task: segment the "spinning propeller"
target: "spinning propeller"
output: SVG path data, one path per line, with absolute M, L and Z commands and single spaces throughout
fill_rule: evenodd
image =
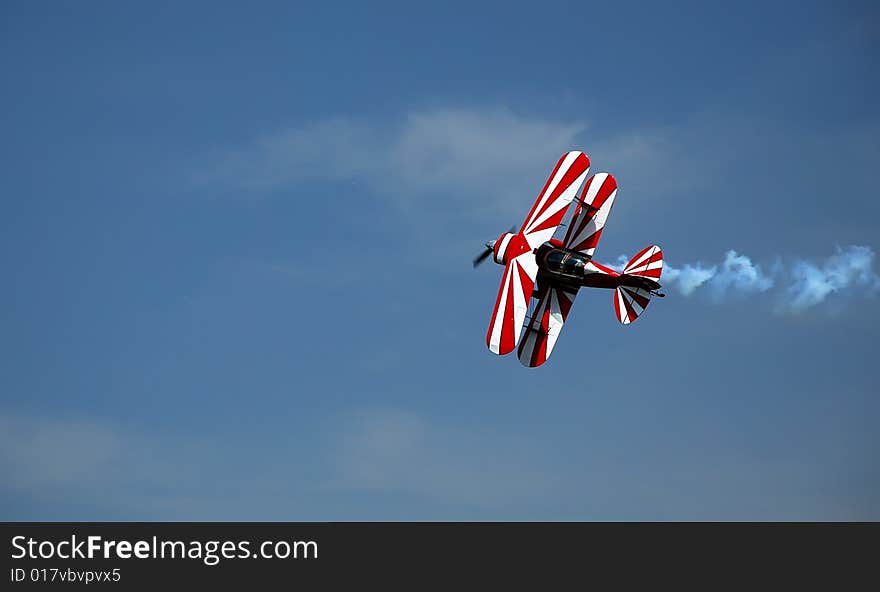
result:
M 496 241 L 492 240 L 485 243 L 485 249 L 479 253 L 473 261 L 473 268 L 475 269 L 486 260 L 493 251 Z M 516 232 L 516 226 L 512 226 L 508 232 L 512 234 Z
M 479 253 L 479 254 L 473 261 L 473 267 L 476 268 L 487 259 L 494 249 L 495 241 L 490 241 L 485 244 L 485 249 Z

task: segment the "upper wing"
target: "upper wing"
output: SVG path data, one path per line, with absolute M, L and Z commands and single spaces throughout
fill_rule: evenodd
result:
M 592 257 L 617 193 L 617 182 L 611 174 L 602 172 L 595 174 L 587 180 L 573 217 L 572 221 L 568 228 L 564 242 L 565 248 L 577 251 Z
M 522 364 L 529 367 L 537 367 L 544 363 L 549 357 L 553 349 L 576 296 L 577 292 L 546 285 L 539 287 L 536 306 L 533 314 L 526 328 L 518 350 L 518 357 Z
M 537 265 L 534 254 L 529 251 L 509 261 L 506 266 L 487 335 L 487 344 L 491 352 L 504 356 L 514 350 L 519 339 L 525 318 L 537 271 Z
M 525 237 L 532 250 L 550 239 L 563 219 L 570 203 L 574 198 L 589 170 L 590 160 L 584 152 L 572 151 L 565 154 L 560 158 L 520 230 Z

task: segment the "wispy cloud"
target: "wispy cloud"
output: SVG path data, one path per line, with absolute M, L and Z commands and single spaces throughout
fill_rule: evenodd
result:
M 429 208 L 466 215 L 509 216 L 521 217 L 533 193 L 538 192 L 556 158 L 563 152 L 579 148 L 600 155 L 604 165 L 631 171 L 626 184 L 639 186 L 639 178 L 656 193 L 658 180 L 670 178 L 666 173 L 676 159 L 675 134 L 660 129 L 623 133 L 613 136 L 594 136 L 584 120 L 521 115 L 505 108 L 442 108 L 412 111 L 390 122 L 378 123 L 351 117 L 338 117 L 277 131 L 217 157 L 196 177 L 200 183 L 219 183 L 254 192 L 321 180 L 363 184 L 403 209 Z M 686 175 L 673 176 L 679 184 Z
M 377 153 L 376 148 L 384 144 L 381 130 L 349 118 L 339 117 L 311 123 L 298 127 L 289 128 L 257 138 L 246 146 L 226 151 L 214 159 L 195 179 L 200 182 L 207 183 L 221 182 L 250 190 L 274 188 L 296 181 L 315 179 L 345 180 L 360 177 L 380 167 L 383 156 Z
M 560 448 L 514 428 L 492 427 L 459 418 L 442 419 L 397 408 L 366 408 L 357 413 L 326 418 L 321 427 L 322 437 L 312 442 L 304 432 L 289 431 L 268 443 L 263 435 L 237 438 L 235 433 L 177 435 L 158 430 L 139 429 L 112 420 L 16 414 L 0 411 L 0 492 L 24 494 L 63 519 L 161 519 L 218 520 L 341 519 L 364 520 L 412 519 L 601 519 L 760 519 L 780 510 L 767 510 L 767 483 L 785 488 L 786 515 L 798 519 L 820 516 L 858 519 L 872 516 L 856 502 L 848 506 L 828 505 L 828 500 L 798 498 L 798 492 L 812 488 L 816 473 L 799 464 L 765 458 L 742 458 L 689 447 L 674 455 L 676 463 L 668 464 L 668 447 L 654 452 L 637 446 L 620 449 L 619 434 L 603 426 L 602 418 L 586 419 L 591 437 L 587 445 Z M 708 503 L 694 505 L 682 491 Z
M 0 490 L 26 493 L 30 496 L 62 505 L 69 503 L 89 505 L 100 499 L 102 518 L 120 513 L 128 517 L 149 518 L 185 515 L 203 517 L 236 515 L 246 517 L 254 511 L 236 500 L 237 493 L 246 488 L 252 502 L 263 498 L 278 487 L 275 468 L 243 456 L 237 446 L 224 438 L 141 429 L 123 422 L 85 417 L 67 417 L 12 413 L 0 411 L 0 471 L 4 476 Z M 197 507 L 191 503 L 198 499 Z
M 419 415 L 395 409 L 366 411 L 348 421 L 336 455 L 337 487 L 359 491 L 414 494 L 470 504 L 487 505 L 497 504 L 499 500 L 513 501 L 539 497 L 552 488 L 554 480 L 540 469 L 540 462 L 531 456 L 532 442 L 507 437 L 499 433 L 476 433 L 471 430 L 429 422 Z
M 394 495 L 404 494 L 490 509 L 500 498 L 512 502 L 540 499 L 552 482 L 528 440 L 493 430 L 489 439 L 486 430 L 453 422 L 429 421 L 425 416 L 397 409 L 369 409 L 360 413 L 324 418 L 323 436 L 314 440 L 267 434 L 245 444 L 233 434 L 177 433 L 135 426 L 114 420 L 0 412 L 0 471 L 4 476 L 0 491 L 21 493 L 54 503 L 89 504 L 89 500 L 102 499 L 101 519 L 119 513 L 130 518 L 149 519 L 185 516 L 191 519 L 254 519 L 304 515 L 329 517 L 326 496 L 371 493 Z M 273 453 L 253 456 L 254 449 Z
M 99 422 L 77 419 L 64 421 L 56 419 L 36 420 L 30 417 L 5 415 L 0 417 L 0 470 L 8 487 L 26 490 L 49 488 L 79 480 L 85 481 L 96 478 L 112 464 L 119 444 L 118 433 Z
M 680 267 L 664 264 L 662 283 L 673 288 L 686 297 L 699 292 L 708 292 L 714 301 L 719 302 L 746 295 L 773 291 L 777 302 L 776 311 L 788 313 L 800 313 L 825 302 L 834 295 L 875 296 L 880 292 L 880 278 L 873 269 L 874 253 L 870 247 L 853 245 L 837 249 L 833 255 L 818 261 L 796 259 L 785 265 L 780 257 L 766 269 L 747 256 L 730 249 L 720 263 L 710 265 L 699 262 L 685 264 Z

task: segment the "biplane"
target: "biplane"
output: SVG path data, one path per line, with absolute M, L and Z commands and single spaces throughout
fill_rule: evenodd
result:
M 499 355 L 505 355 L 517 349 L 520 362 L 529 367 L 539 367 L 549 358 L 580 287 L 613 289 L 613 307 L 618 320 L 625 325 L 632 323 L 643 313 L 653 296 L 661 297 L 659 280 L 662 272 L 663 256 L 660 247 L 652 245 L 640 250 L 620 271 L 593 261 L 594 253 L 617 193 L 617 183 L 612 175 L 602 172 L 588 178 L 590 158 L 581 151 L 571 151 L 560 158 L 521 227 L 502 234 L 497 240 L 486 243 L 486 249 L 474 261 L 475 268 L 490 255 L 504 270 L 487 335 L 487 344 L 490 351 Z M 582 185 L 584 185 L 562 239 L 554 237 Z

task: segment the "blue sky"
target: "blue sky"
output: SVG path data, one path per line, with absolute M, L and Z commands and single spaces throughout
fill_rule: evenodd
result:
M 871 3 L 496 3 L 362 3 L 5 3 L 0 10 L 0 130 L 0 253 L 7 288 L 0 293 L 0 515 L 3 519 L 410 520 L 599 520 L 880 519 L 877 423 L 880 413 L 872 354 L 878 340 L 876 162 L 880 156 L 877 65 L 880 21 Z M 681 279 L 631 327 L 619 327 L 607 292 L 582 292 L 548 365 L 535 371 L 486 351 L 485 335 L 501 272 L 494 264 L 471 270 L 470 261 L 482 245 L 524 217 L 560 153 L 581 148 L 621 186 L 596 258 L 609 263 L 656 242 L 676 271 L 715 269 L 718 275 L 690 293 Z M 748 269 L 771 283 L 736 283 L 724 265 L 730 250 L 748 259 Z M 845 267 L 843 258 L 863 254 L 861 268 Z

